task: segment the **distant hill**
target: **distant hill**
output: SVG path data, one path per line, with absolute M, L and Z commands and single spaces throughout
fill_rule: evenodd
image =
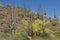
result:
M 9 23 L 10 25 L 12 21 L 15 22 L 15 23 L 20 25 L 21 24 L 21 20 L 24 19 L 28 21 L 28 23 L 32 23 L 35 19 L 39 19 L 38 18 L 42 20 L 43 19 L 42 16 L 46 16 L 44 18 L 47 20 L 52 20 L 50 19 L 45 15 L 43 14 L 37 14 L 32 11 L 28 9 L 17 6 L 13 6 L 7 5 L 5 6 L 0 6 L 0 28 L 3 27 L 1 28 L 5 28 L 9 26 Z M 52 26 L 51 25 L 53 24 L 50 24 L 51 28 Z M 48 24 L 47 26 L 49 26 Z

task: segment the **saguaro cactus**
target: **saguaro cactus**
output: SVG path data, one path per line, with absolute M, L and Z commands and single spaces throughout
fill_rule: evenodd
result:
M 56 26 L 58 18 L 58 15 L 54 9 L 54 19 L 52 25 L 55 26 Z
M 15 34 L 16 26 L 16 15 L 17 15 L 15 10 L 17 10 L 13 8 L 15 7 L 12 7 L 11 10 L 12 10 L 11 13 L 11 18 L 9 22 L 9 27 L 12 34 Z
M 43 9 L 41 6 L 41 5 L 38 7 L 37 18 L 43 20 L 43 12 L 44 14 Z

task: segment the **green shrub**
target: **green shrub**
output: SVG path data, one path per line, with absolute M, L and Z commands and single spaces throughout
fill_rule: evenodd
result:
M 4 31 L 4 33 L 8 33 L 9 31 L 10 30 L 6 28 Z
M 57 35 L 60 39 L 60 31 L 59 31 L 57 32 L 56 33 L 56 37 Z

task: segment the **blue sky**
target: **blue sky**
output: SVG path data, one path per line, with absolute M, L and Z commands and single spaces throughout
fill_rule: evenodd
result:
M 24 2 L 25 3 L 27 8 L 29 4 L 31 9 L 31 10 L 35 12 L 37 12 L 37 9 L 39 5 L 42 5 L 43 9 L 46 11 L 47 15 L 47 16 L 52 17 L 53 17 L 54 13 L 54 8 L 56 11 L 57 14 L 58 12 L 58 16 L 60 19 L 60 0 L 0 0 L 1 2 L 1 4 L 6 5 L 7 4 L 14 5 L 18 5 L 22 7 L 23 7 Z

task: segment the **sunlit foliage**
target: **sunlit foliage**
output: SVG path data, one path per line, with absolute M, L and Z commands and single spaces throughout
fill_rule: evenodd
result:
M 27 21 L 23 19 L 22 22 L 22 23 L 24 26 L 28 26 L 28 22 Z
M 42 21 L 38 19 L 36 20 L 32 23 L 32 26 L 33 32 L 39 32 L 37 31 L 41 30 L 42 26 Z

